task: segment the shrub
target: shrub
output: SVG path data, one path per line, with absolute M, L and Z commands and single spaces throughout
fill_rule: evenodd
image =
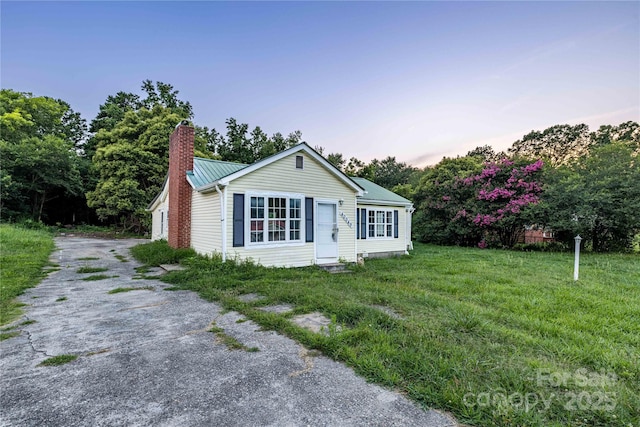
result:
M 135 246 L 130 250 L 133 256 L 140 261 L 148 265 L 173 264 L 179 263 L 181 260 L 195 256 L 196 254 L 194 250 L 190 248 L 185 248 L 177 249 L 171 248 L 165 240 L 161 240 Z

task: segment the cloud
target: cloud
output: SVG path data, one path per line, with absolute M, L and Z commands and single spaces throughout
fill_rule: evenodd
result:
M 491 78 L 500 79 L 516 70 L 525 66 L 529 66 L 544 59 L 567 52 L 575 48 L 577 44 L 575 40 L 571 39 L 558 41 L 533 50 L 523 58 L 505 67 L 492 75 Z

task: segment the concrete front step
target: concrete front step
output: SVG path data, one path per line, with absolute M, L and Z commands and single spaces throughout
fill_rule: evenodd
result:
M 351 273 L 351 271 L 346 268 L 346 264 L 342 263 L 331 263 L 327 264 L 322 264 L 318 265 L 320 268 L 330 273 Z

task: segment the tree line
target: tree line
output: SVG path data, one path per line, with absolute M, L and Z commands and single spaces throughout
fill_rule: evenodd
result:
M 477 147 L 464 156 L 445 158 L 436 165 L 420 169 L 399 161 L 394 157 L 364 162 L 354 157 L 347 158 L 341 153 L 326 153 L 321 146 L 313 147 L 347 175 L 363 177 L 411 199 L 416 207 L 414 229 L 418 240 L 431 243 L 513 247 L 524 226 L 538 225 L 552 228 L 560 241 L 566 242 L 579 232 L 594 250 L 618 250 L 628 248 L 634 235 L 640 231 L 640 165 L 637 161 L 640 133 L 638 123 L 628 122 L 615 126 L 604 126 L 592 133 L 586 125 L 557 125 L 542 131 L 533 131 L 514 143 L 507 152 L 495 153 L 490 146 Z M 32 220 L 52 224 L 106 224 L 140 232 L 149 229 L 150 217 L 145 208 L 162 187 L 168 168 L 168 138 L 179 120 L 193 120 L 194 112 L 190 103 L 179 98 L 179 92 L 169 84 L 144 80 L 140 94 L 121 92 L 108 96 L 95 118 L 88 123 L 63 100 L 5 89 L 0 90 L 0 181 L 0 218 L 4 221 Z M 223 131 L 196 125 L 195 156 L 250 164 L 302 142 L 302 132 L 266 134 L 262 129 L 228 118 Z
M 579 233 L 588 248 L 599 252 L 629 250 L 640 231 L 640 128 L 637 122 L 627 122 L 616 126 L 602 126 L 596 131 L 590 132 L 587 125 L 555 125 L 543 131 L 533 131 L 514 143 L 506 152 L 496 153 L 488 146 L 478 147 L 463 156 L 442 159 L 438 164 L 420 171 L 415 179 L 417 184 L 406 187 L 405 195 L 413 200 L 417 209 L 414 224 L 415 235 L 421 241 L 442 244 L 473 245 L 511 248 L 516 244 L 527 226 L 547 228 L 553 232 L 556 241 L 568 248 Z

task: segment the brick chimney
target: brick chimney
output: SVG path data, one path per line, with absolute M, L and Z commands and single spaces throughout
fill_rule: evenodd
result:
M 168 227 L 168 244 L 174 248 L 190 248 L 191 219 L 191 195 L 192 189 L 186 178 L 186 172 L 193 170 L 194 146 L 194 128 L 188 125 L 186 121 L 182 121 L 176 128 L 170 137 L 169 156 L 169 204 Z

